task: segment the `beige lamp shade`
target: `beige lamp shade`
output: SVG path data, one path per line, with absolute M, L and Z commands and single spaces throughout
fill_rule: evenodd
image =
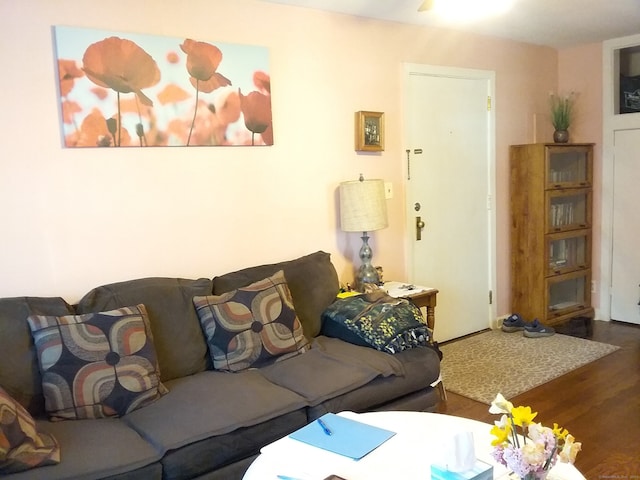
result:
M 382 229 L 388 226 L 384 181 L 379 179 L 371 179 L 342 182 L 339 187 L 340 197 L 340 207 L 341 229 L 347 232 L 367 232 Z

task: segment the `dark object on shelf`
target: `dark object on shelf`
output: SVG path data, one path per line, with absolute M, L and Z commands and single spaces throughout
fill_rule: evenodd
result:
M 555 326 L 556 333 L 587 339 L 593 338 L 593 319 L 588 317 L 575 317 L 564 323 Z
M 640 75 L 636 76 L 630 76 L 620 75 L 620 103 L 619 114 L 640 112 Z

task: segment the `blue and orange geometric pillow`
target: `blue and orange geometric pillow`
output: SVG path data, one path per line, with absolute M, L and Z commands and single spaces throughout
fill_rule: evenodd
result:
M 215 369 L 235 372 L 249 368 L 257 368 L 305 352 L 308 347 L 308 342 L 304 336 L 302 326 L 296 314 L 291 295 L 283 271 L 279 271 L 272 276 L 236 290 L 219 295 L 193 297 L 193 301 L 209 346 L 209 350 Z
M 37 431 L 36 423 L 31 415 L 0 386 L 0 475 L 18 472 L 41 466 L 56 464 L 60 462 L 60 448 L 56 440 L 52 435 Z
M 104 312 L 58 317 L 54 316 L 32 315 L 28 319 L 36 347 L 41 372 L 46 411 L 52 420 L 73 419 L 91 419 L 123 415 L 149 404 L 168 391 L 160 381 L 158 365 L 147 313 L 143 304 Z

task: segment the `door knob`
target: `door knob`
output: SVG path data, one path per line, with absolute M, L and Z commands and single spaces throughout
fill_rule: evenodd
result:
M 421 216 L 417 216 L 416 219 L 416 240 L 420 241 L 421 240 L 421 236 L 422 230 L 425 226 L 425 222 L 421 220 Z

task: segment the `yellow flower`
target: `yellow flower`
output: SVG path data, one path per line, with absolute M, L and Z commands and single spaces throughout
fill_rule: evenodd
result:
M 560 461 L 567 463 L 574 463 L 578 452 L 581 450 L 581 442 L 574 442 L 575 438 L 571 434 L 567 434 L 564 445 L 562 449 L 559 454 Z
M 495 424 L 489 432 L 497 438 L 492 440 L 492 446 L 502 445 L 508 443 L 508 439 L 511 432 L 511 426 L 509 422 L 495 422 Z M 503 417 L 503 419 L 507 417 Z
M 532 412 L 529 406 L 520 406 L 510 410 L 513 417 L 514 424 L 518 426 L 525 427 L 530 424 L 537 415 L 537 412 Z
M 556 423 L 554 423 L 553 426 L 553 434 L 559 439 L 565 439 L 568 434 L 568 430 L 561 427 Z
M 513 408 L 513 404 L 505 399 L 501 393 L 498 393 L 495 398 L 492 402 L 490 407 L 489 412 L 495 414 L 506 413 L 506 414 L 510 413 Z

